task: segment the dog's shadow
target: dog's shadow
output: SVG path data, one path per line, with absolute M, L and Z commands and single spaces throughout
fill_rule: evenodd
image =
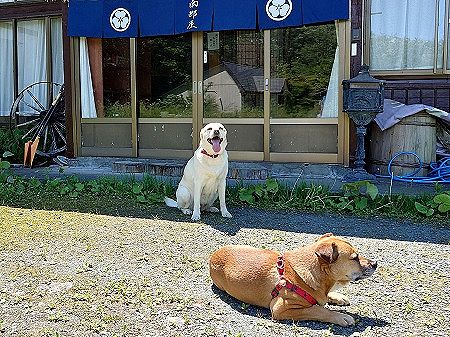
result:
M 219 298 L 233 309 L 244 315 L 246 315 L 269 320 L 272 320 L 271 313 L 269 309 L 246 304 L 234 298 L 225 292 L 219 289 L 213 284 L 211 288 L 214 294 L 216 294 Z M 390 324 L 387 321 L 380 319 L 346 312 L 345 310 L 339 310 L 339 311 L 350 315 L 354 317 L 357 323 L 353 326 L 347 327 L 333 326 L 333 332 L 339 335 L 349 336 L 357 332 L 363 332 L 368 327 L 384 327 Z M 314 321 L 298 321 L 286 320 L 277 322 L 288 325 L 294 325 L 298 327 L 303 327 L 315 330 L 328 330 L 330 327 L 330 323 L 325 323 Z

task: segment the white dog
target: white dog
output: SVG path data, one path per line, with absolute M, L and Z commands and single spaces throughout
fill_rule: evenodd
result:
M 176 201 L 166 197 L 165 200 L 166 205 L 170 207 L 178 207 L 183 213 L 188 215 L 192 214 L 191 220 L 200 220 L 200 211 L 219 212 L 217 208 L 212 206 L 215 200 L 219 197 L 220 207 L 220 211 L 223 217 L 232 218 L 231 214 L 228 212 L 225 201 L 225 196 L 226 180 L 228 169 L 228 155 L 225 149 L 227 145 L 227 132 L 223 125 L 219 123 L 209 123 L 200 132 L 200 145 L 186 165 L 183 175 L 176 192 Z

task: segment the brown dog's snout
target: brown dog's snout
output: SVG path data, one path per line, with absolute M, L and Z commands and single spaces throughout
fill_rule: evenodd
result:
M 369 260 L 369 265 L 374 269 L 378 268 L 377 267 L 377 261 L 375 261 Z

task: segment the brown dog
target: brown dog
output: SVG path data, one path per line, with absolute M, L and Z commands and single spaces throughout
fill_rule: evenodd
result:
M 371 276 L 377 267 L 377 263 L 360 256 L 355 248 L 345 240 L 329 233 L 324 235 L 311 245 L 286 252 L 282 257 L 277 251 L 259 249 L 248 246 L 226 246 L 215 251 L 210 258 L 210 275 L 215 285 L 240 301 L 262 307 L 270 308 L 273 319 L 280 320 L 288 319 L 293 320 L 314 320 L 346 326 L 353 325 L 356 321 L 349 315 L 322 307 L 327 303 L 339 305 L 350 305 L 347 296 L 331 291 L 350 282 Z

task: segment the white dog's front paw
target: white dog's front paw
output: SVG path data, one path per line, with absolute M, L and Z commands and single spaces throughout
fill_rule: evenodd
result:
M 232 218 L 232 215 L 227 211 L 229 210 L 224 210 L 221 212 L 222 216 L 222 217 L 231 218 Z
M 200 214 L 201 213 L 197 213 L 195 211 L 192 215 L 191 219 L 194 221 L 197 221 L 201 219 Z

